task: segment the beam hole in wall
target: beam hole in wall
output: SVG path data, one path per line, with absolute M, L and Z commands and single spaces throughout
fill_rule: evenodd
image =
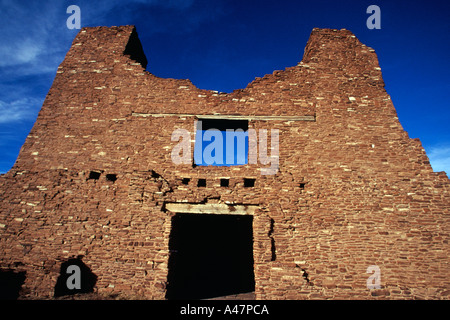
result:
M 100 172 L 96 171 L 90 171 L 89 176 L 89 178 L 87 179 L 98 180 L 100 178 L 101 174 Z
M 255 183 L 255 179 L 244 178 L 244 187 L 254 187 Z
M 206 187 L 206 179 L 198 179 L 197 186 L 200 187 Z
M 168 282 L 166 299 L 204 299 L 254 291 L 255 286 L 253 266 L 253 235 L 252 226 L 253 216 L 249 215 L 203 214 L 176 213 L 172 219 L 172 227 L 169 240 L 169 248 L 170 252 Z
M 117 175 L 115 174 L 106 174 L 106 180 L 108 181 L 115 182 L 117 179 Z
M 183 178 L 182 181 L 181 181 L 183 185 L 188 185 L 190 181 L 190 178 Z

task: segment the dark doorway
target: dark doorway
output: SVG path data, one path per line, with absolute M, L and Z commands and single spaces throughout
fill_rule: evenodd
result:
M 15 270 L 0 270 L 0 300 L 14 300 L 19 298 L 21 288 L 25 281 L 26 277 L 26 271 L 18 272 L 13 271 Z
M 82 256 L 78 256 L 77 258 L 72 258 L 61 264 L 60 273 L 56 284 L 54 289 L 54 293 L 55 297 L 58 297 L 66 295 L 72 295 L 82 293 L 92 293 L 94 289 L 97 279 L 97 277 L 91 270 L 88 266 L 86 266 L 82 260 Z M 68 278 L 70 278 L 79 277 L 79 288 L 74 288 L 67 284 L 72 281 Z M 71 268 L 76 265 L 76 271 Z
M 172 219 L 172 229 L 169 244 L 170 254 L 167 292 L 166 299 L 202 299 L 254 291 L 253 253 L 252 216 L 240 215 L 194 214 L 182 214 L 175 215 Z

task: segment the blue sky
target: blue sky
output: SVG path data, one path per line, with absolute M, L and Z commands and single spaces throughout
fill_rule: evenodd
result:
M 450 173 L 450 64 L 449 60 L 450 42 L 449 1 L 361 0 L 276 1 L 214 0 L 99 0 L 95 1 L 63 0 L 38 1 L 0 0 L 0 172 L 6 172 L 11 168 L 25 139 L 32 127 L 55 76 L 57 67 L 63 60 L 78 30 L 69 30 L 66 25 L 68 5 L 76 4 L 81 8 L 81 26 L 108 26 L 132 24 L 136 26 L 149 63 L 146 69 L 158 77 L 189 79 L 199 88 L 227 92 L 244 87 L 255 78 L 295 65 L 301 60 L 305 46 L 313 27 L 349 29 L 365 44 L 375 49 L 382 69 L 387 91 L 391 96 L 403 126 L 411 138 L 420 138 L 435 170 Z M 368 30 L 366 8 L 373 3 L 381 8 L 381 30 Z

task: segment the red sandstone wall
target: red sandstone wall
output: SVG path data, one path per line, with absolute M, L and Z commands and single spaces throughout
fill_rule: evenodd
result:
M 146 72 L 141 64 L 122 54 L 135 28 L 123 27 L 82 29 L 60 67 L 37 120 L 26 141 L 12 170 L 0 178 L 0 237 L 1 267 L 27 271 L 25 293 L 41 297 L 52 296 L 61 262 L 79 254 L 98 277 L 97 290 L 101 293 L 117 292 L 154 299 L 163 299 L 165 295 L 171 213 L 164 210 L 164 202 L 229 202 L 260 205 L 254 217 L 254 247 L 256 296 L 260 299 L 355 298 L 447 298 L 450 291 L 448 259 L 449 181 L 445 174 L 434 173 L 419 140 L 411 139 L 401 126 L 386 90 L 375 52 L 359 42 L 351 32 L 344 30 L 313 29 L 302 62 L 296 66 L 256 79 L 245 89 L 223 94 L 198 89 L 187 80 L 161 79 Z M 175 127 L 194 131 L 194 117 L 136 117 L 135 113 L 154 113 L 272 115 L 315 115 L 317 121 L 249 121 L 250 128 L 280 129 L 280 171 L 275 175 L 261 176 L 259 164 L 236 167 L 196 167 L 173 164 L 169 154 L 176 143 L 169 140 Z M 368 290 L 366 268 L 377 264 L 381 269 L 382 289 Z M 255 188 L 243 188 L 242 178 L 256 178 Z M 90 170 L 103 171 L 99 180 L 88 180 Z M 230 185 L 227 189 L 218 185 L 220 177 L 230 177 Z M 271 237 L 275 240 L 276 260 L 271 262 Z M 198 178 L 207 178 L 207 188 L 195 187 Z M 107 173 L 118 175 L 114 183 L 105 179 Z M 188 187 L 180 183 L 184 177 L 192 178 Z M 271 218 L 274 222 L 270 233 Z

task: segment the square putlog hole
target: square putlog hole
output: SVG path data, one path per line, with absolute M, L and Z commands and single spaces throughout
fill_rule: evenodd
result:
M 115 174 L 106 174 L 106 180 L 108 181 L 115 182 L 117 179 L 117 175 Z
M 244 187 L 254 187 L 255 183 L 255 179 L 253 179 L 245 178 L 244 181 Z
M 100 178 L 101 174 L 100 172 L 94 171 L 90 171 L 90 173 L 88 179 L 98 180 Z

